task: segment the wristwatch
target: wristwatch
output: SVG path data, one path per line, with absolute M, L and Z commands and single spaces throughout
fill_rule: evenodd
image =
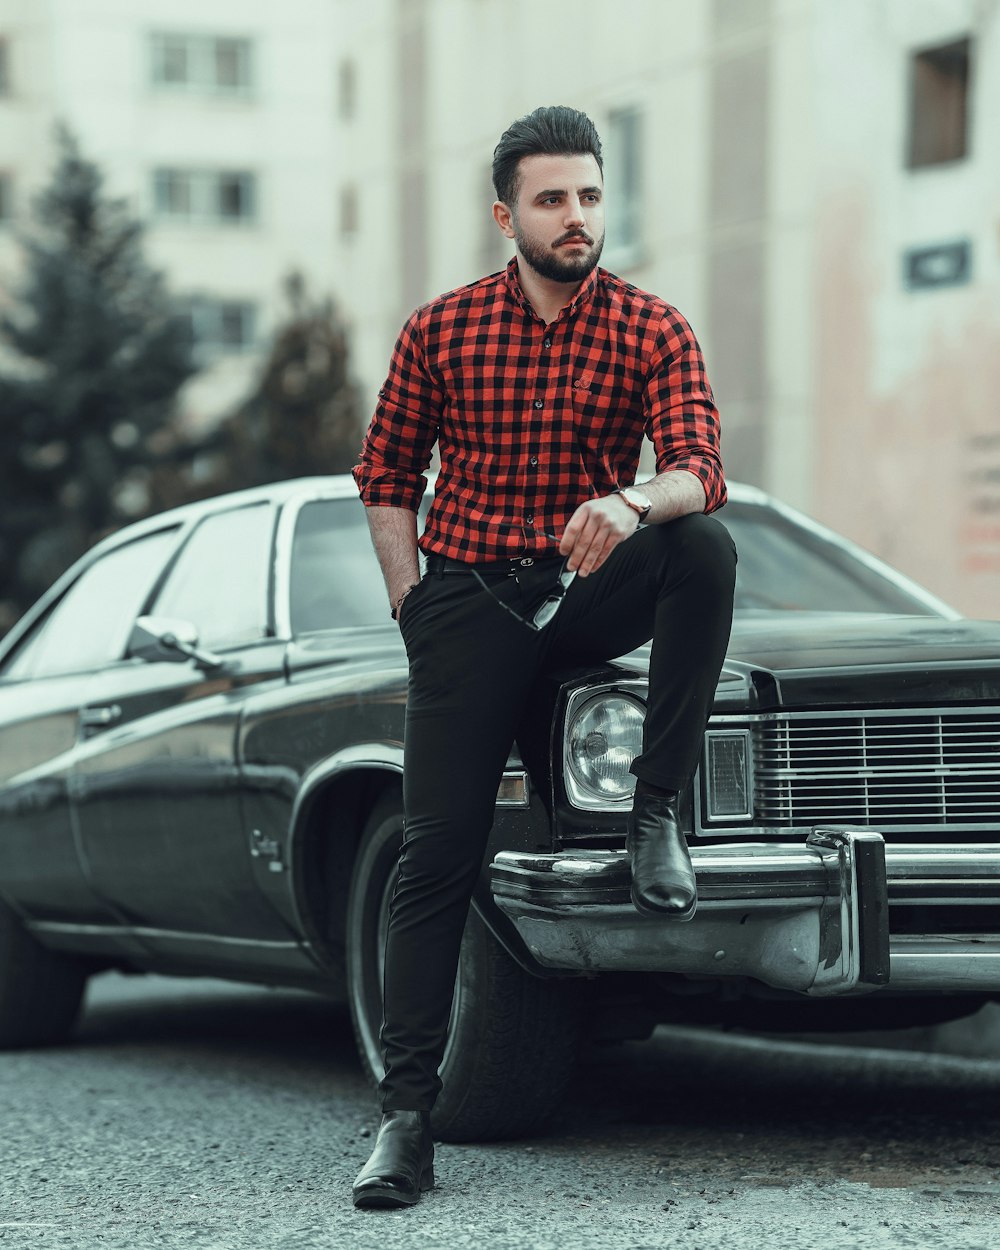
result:
M 640 523 L 644 522 L 652 508 L 652 503 L 648 497 L 635 487 L 618 488 L 615 493 L 619 494 L 625 503 L 638 514 Z

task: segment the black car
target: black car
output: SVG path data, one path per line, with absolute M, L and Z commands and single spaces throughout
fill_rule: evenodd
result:
M 497 799 L 495 827 L 466 933 L 436 1119 L 437 1135 L 453 1140 L 523 1133 L 540 1124 L 561 1096 L 580 1040 L 644 1035 L 660 1020 L 739 1021 L 770 1029 L 909 1023 L 972 1011 L 1000 987 L 1000 625 L 966 620 L 871 556 L 759 492 L 734 486 L 722 516 L 740 549 L 735 626 L 697 778 L 682 802 L 702 901 L 693 923 L 679 927 L 637 914 L 629 903 L 624 831 L 644 711 L 647 649 L 596 668 L 559 671 L 539 683 L 528 726 L 511 755 Z M 402 828 L 401 775 L 406 662 L 352 480 L 348 477 L 298 480 L 195 504 L 133 525 L 101 543 L 63 577 L 0 644 L 0 1045 L 48 1044 L 70 1034 L 88 975 L 105 968 L 227 977 L 348 997 L 364 1064 L 377 1076 L 383 931 Z

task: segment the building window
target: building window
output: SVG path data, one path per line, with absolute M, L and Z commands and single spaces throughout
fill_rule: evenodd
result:
M 0 97 L 9 95 L 11 90 L 10 83 L 9 47 L 7 39 L 0 35 Z
M 0 171 L 0 227 L 13 220 L 13 180 L 10 174 Z
M 355 63 L 349 59 L 345 59 L 339 62 L 337 81 L 338 111 L 340 118 L 345 121 L 353 118 L 355 114 L 357 98 L 357 75 Z
M 253 88 L 252 45 L 250 39 L 157 32 L 151 35 L 152 81 L 157 88 L 210 92 L 227 95 L 247 95 Z
M 256 220 L 257 211 L 256 175 L 245 171 L 206 171 L 175 169 L 159 169 L 154 172 L 153 200 L 155 216 L 159 219 L 197 223 L 244 223 Z
M 255 215 L 255 191 L 253 175 L 244 173 L 226 173 L 217 176 L 217 198 L 219 217 L 224 220 L 246 220 L 253 219 Z
M 352 237 L 357 231 L 359 227 L 359 217 L 358 194 L 356 186 L 348 185 L 341 188 L 340 199 L 340 226 L 341 234 L 346 237 Z
M 911 169 L 931 166 L 964 159 L 968 153 L 968 103 L 971 39 L 966 38 L 912 54 L 910 66 L 910 90 L 907 164 Z
M 214 85 L 219 90 L 234 92 L 247 91 L 251 88 L 250 60 L 250 41 L 245 39 L 220 38 L 213 41 Z
M 607 225 L 606 246 L 610 259 L 618 257 L 627 262 L 636 258 L 641 238 L 641 149 L 642 129 L 640 112 L 633 108 L 614 110 L 609 114 L 605 146 L 605 176 Z
M 204 362 L 225 354 L 237 354 L 252 350 L 256 345 L 257 307 L 251 301 L 223 300 L 206 297 L 196 297 L 187 301 L 180 310 L 188 340 L 198 361 Z

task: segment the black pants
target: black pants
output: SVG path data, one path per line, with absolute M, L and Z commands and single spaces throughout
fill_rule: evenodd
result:
M 461 941 L 473 888 L 481 869 L 500 779 L 531 687 L 546 666 L 594 663 L 618 656 L 652 639 L 648 702 L 642 750 L 631 768 L 636 776 L 661 787 L 682 790 L 694 772 L 730 632 L 736 557 L 727 529 L 712 517 L 692 515 L 642 529 L 616 548 L 596 574 L 575 578 L 554 621 L 535 632 L 506 612 L 471 574 L 428 574 L 403 602 L 400 624 L 410 663 L 404 751 L 405 831 L 397 885 L 391 905 L 385 958 L 383 1048 L 386 1071 L 379 1088 L 383 1109 L 428 1110 L 435 1101 Z M 501 575 L 488 577 L 490 590 L 527 617 L 546 593 L 542 573 L 534 585 Z

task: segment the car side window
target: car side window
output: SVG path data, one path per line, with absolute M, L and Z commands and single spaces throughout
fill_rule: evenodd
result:
M 2 676 L 13 679 L 50 676 L 96 668 L 122 659 L 133 626 L 177 537 L 176 527 L 134 540 L 107 553 L 86 567 L 55 606 L 4 663 Z
M 293 636 L 326 629 L 384 624 L 388 618 L 388 607 L 383 579 L 373 548 L 362 502 L 358 498 L 313 500 L 304 504 L 297 515 L 292 548 L 290 578 L 290 619 Z
M 199 523 L 175 561 L 150 611 L 154 616 L 184 620 L 196 625 L 200 643 L 206 647 L 242 645 L 268 636 L 268 598 L 274 513 L 270 505 L 262 504 L 233 509 L 209 516 Z

